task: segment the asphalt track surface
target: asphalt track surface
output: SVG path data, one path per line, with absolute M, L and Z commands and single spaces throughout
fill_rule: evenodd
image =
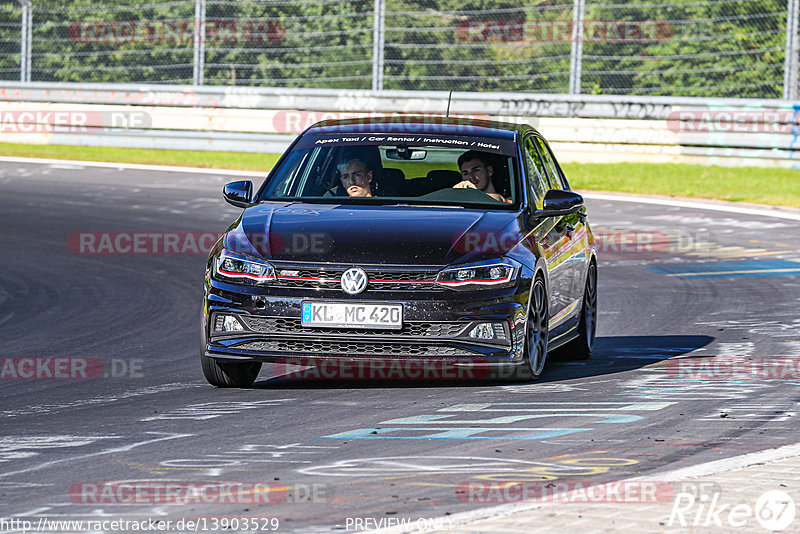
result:
M 434 518 L 496 504 L 464 493 L 464 482 L 619 480 L 800 442 L 800 409 L 800 222 L 719 211 L 589 199 L 590 224 L 602 238 L 599 260 L 599 320 L 596 353 L 588 362 L 551 361 L 542 378 L 533 384 L 488 383 L 479 381 L 305 380 L 278 378 L 266 364 L 252 390 L 227 390 L 210 387 L 201 375 L 197 345 L 205 254 L 76 254 L 73 235 L 88 232 L 221 232 L 238 213 L 220 197 L 227 176 L 4 162 L 0 167 L 0 355 L 3 359 L 0 447 L 0 517 L 37 520 L 236 518 L 264 519 L 279 518 L 278 532 L 354 531 L 357 519 Z M 254 503 L 240 502 L 124 503 L 124 495 L 92 493 L 91 486 L 127 481 L 143 487 L 175 480 L 197 485 L 226 482 L 269 486 Z M 15 379 L 23 358 L 80 358 L 103 365 L 94 379 L 47 378 L 52 369 L 38 369 L 39 379 Z M 767 364 L 781 361 L 780 372 Z

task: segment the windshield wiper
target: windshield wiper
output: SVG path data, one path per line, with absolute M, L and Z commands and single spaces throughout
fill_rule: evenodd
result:
M 404 207 L 430 207 L 445 208 L 464 209 L 464 206 L 456 205 L 447 205 L 431 204 L 423 203 L 417 204 L 399 203 L 394 204 L 385 204 L 388 205 Z

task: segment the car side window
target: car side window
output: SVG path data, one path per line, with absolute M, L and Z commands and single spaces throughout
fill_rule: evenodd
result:
M 547 169 L 550 179 L 551 187 L 556 189 L 569 190 L 567 183 L 558 166 L 549 148 L 542 139 L 539 138 L 535 139 Z
M 546 173 L 544 165 L 535 147 L 532 137 L 527 137 L 524 143 L 524 154 L 525 162 L 528 178 L 528 186 L 531 197 L 531 201 L 539 207 L 541 207 L 543 197 L 548 189 Z

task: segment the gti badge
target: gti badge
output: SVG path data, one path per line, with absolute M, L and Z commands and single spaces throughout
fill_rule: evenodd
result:
M 341 278 L 341 288 L 347 293 L 353 295 L 358 294 L 365 290 L 367 285 L 368 279 L 364 270 L 357 267 L 346 269 Z

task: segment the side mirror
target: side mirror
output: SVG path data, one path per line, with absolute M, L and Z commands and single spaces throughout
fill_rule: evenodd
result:
M 226 184 L 223 189 L 223 196 L 228 203 L 236 207 L 245 208 L 249 206 L 251 202 L 253 186 L 252 182 L 248 180 L 249 181 L 239 181 Z
M 555 189 L 551 189 L 546 194 L 543 201 L 543 208 L 535 211 L 531 214 L 530 220 L 533 225 L 538 219 L 549 217 L 567 215 L 580 211 L 583 206 L 583 197 L 575 192 Z

